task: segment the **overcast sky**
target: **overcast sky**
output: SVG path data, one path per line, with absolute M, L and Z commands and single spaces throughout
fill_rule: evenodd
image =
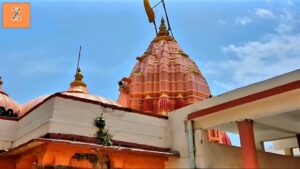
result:
M 82 45 L 82 57 L 81 66 L 85 81 L 91 93 L 116 100 L 118 96 L 118 87 L 117 83 L 121 78 L 129 75 L 136 61 L 136 57 L 144 53 L 151 41 L 155 35 L 153 26 L 148 23 L 142 0 L 128 0 L 84 1 L 31 1 L 31 29 L 6 29 L 0 28 L 0 74 L 3 78 L 5 92 L 9 93 L 17 102 L 23 103 L 39 96 L 67 90 L 74 76 L 79 46 Z M 207 79 L 213 95 L 218 95 L 231 90 L 300 68 L 300 1 L 246 0 L 166 0 L 170 20 L 174 35 L 179 44 L 190 57 L 195 60 L 203 74 Z M 157 15 L 157 22 L 162 16 L 162 10 L 159 6 L 155 11 Z M 156 4 L 159 0 L 150 0 L 152 5 Z

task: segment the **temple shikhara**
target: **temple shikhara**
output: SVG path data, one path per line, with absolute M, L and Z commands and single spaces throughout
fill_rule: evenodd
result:
M 166 28 L 164 19 L 162 18 L 161 23 L 157 37 L 155 37 L 143 55 L 137 58 L 137 62 L 129 78 L 123 78 L 120 82 L 120 95 L 118 103 L 125 107 L 129 107 L 133 109 L 151 113 L 166 115 L 169 112 L 194 103 L 207 99 L 211 94 L 207 83 L 196 64 L 179 46 L 175 39 L 169 35 L 169 33 Z
M 88 84 L 84 82 L 84 72 L 78 65 L 75 74 L 75 78 L 64 91 L 38 97 L 22 105 L 14 101 L 5 90 L 5 79 L 0 79 L 0 169 L 72 169 L 149 168 L 299 168 L 300 164 L 299 152 L 300 138 L 300 69 L 216 96 L 212 96 L 208 83 L 195 62 L 180 46 L 172 34 L 169 23 L 163 17 L 157 29 L 153 14 L 149 7 L 148 1 L 144 1 L 149 20 L 155 24 L 156 35 L 142 55 L 136 58 L 136 63 L 130 75 L 119 80 L 119 99 L 115 101 L 89 93 Z M 227 133 L 236 134 L 240 139 L 240 147 L 233 146 Z M 272 144 L 272 148 L 266 148 L 267 144 Z

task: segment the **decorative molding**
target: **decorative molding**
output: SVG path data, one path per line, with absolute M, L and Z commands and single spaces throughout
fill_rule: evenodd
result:
M 154 44 L 152 43 L 156 43 L 163 40 L 166 41 L 178 42 L 175 40 L 175 39 L 169 36 L 158 36 L 160 37 L 155 37 L 157 38 L 153 39 L 151 43 Z
M 183 83 L 188 83 L 193 82 L 203 86 L 208 86 L 207 84 L 198 82 L 199 81 L 194 80 L 180 81 L 182 80 L 178 81 L 174 81 L 164 80 L 158 80 L 160 81 L 151 82 L 147 81 L 143 82 L 131 82 L 130 85 L 139 84 L 143 85 L 146 84 L 158 84 L 162 82 L 173 83 L 177 84 L 180 83 L 185 84 Z
M 73 141 L 77 141 L 87 143 L 97 143 L 97 138 L 95 137 L 90 137 L 77 135 L 71 134 L 52 133 L 51 133 L 49 133 L 45 135 L 41 138 L 52 139 L 64 140 Z M 112 140 L 114 146 L 119 146 L 131 148 L 136 148 L 153 151 L 157 151 L 166 152 L 170 151 L 170 148 L 159 147 L 143 144 L 134 143 L 123 141 L 116 140 Z

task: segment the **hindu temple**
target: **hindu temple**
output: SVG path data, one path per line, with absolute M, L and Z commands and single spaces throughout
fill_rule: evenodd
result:
M 212 97 L 207 81 L 192 58 L 183 50 L 170 32 L 170 28 L 162 17 L 159 29 L 145 52 L 136 58 L 136 63 L 129 77 L 125 77 L 119 81 L 119 99 L 115 101 L 90 93 L 88 89 L 88 83 L 84 81 L 84 75 L 78 63 L 74 79 L 70 80 L 70 85 L 66 84 L 65 91 L 53 93 L 36 98 L 23 104 L 19 104 L 10 97 L 9 93 L 5 92 L 5 87 L 12 84 L 5 83 L 5 78 L 0 80 L 0 169 L 85 169 L 134 168 L 139 169 L 148 168 L 256 168 L 300 168 L 300 150 L 300 69 Z M 241 146 L 233 146 L 227 134 L 232 133 L 238 136 Z M 266 144 L 272 144 L 272 149 L 266 149 Z

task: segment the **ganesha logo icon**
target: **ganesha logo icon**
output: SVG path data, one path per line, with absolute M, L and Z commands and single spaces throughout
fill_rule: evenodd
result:
M 30 3 L 3 3 L 2 6 L 2 16 L 3 16 L 2 20 L 2 24 L 3 28 L 29 28 L 30 26 Z

